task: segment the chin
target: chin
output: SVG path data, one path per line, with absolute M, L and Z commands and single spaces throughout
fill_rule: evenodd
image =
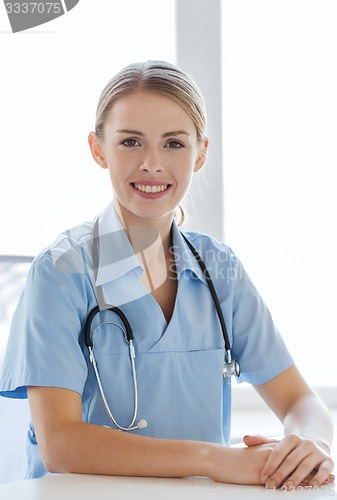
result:
M 165 209 L 157 207 L 139 207 L 138 203 L 136 207 L 133 203 L 124 203 L 120 201 L 122 200 L 115 199 L 115 205 L 118 212 L 122 215 L 123 219 L 130 217 L 135 217 L 149 221 L 157 221 L 162 218 L 169 217 L 173 218 L 176 208 L 170 209 Z

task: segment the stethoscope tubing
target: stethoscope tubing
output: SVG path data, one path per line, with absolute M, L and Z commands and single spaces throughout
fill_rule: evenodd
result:
M 84 333 L 86 346 L 89 351 L 89 358 L 93 368 L 104 406 L 109 417 L 112 422 L 119 430 L 126 431 L 131 431 L 142 428 L 147 426 L 146 420 L 142 420 L 135 425 L 138 409 L 138 392 L 135 359 L 136 356 L 133 344 L 133 332 L 129 322 L 125 314 L 116 306 L 105 304 L 101 287 L 97 287 L 96 294 L 98 305 L 93 308 L 89 313 L 86 321 Z M 121 426 L 113 416 L 108 404 L 104 391 L 97 364 L 94 353 L 94 348 L 93 341 L 91 337 L 91 327 L 93 319 L 99 312 L 104 310 L 111 311 L 118 315 L 125 329 L 125 337 L 129 347 L 129 353 L 132 373 L 134 392 L 134 409 L 132 418 L 128 427 Z M 237 360 L 232 361 L 230 344 L 226 325 L 217 294 L 214 285 L 207 268 L 200 255 L 185 235 L 181 233 L 188 246 L 196 259 L 204 275 L 210 291 L 216 310 L 219 320 L 224 340 L 225 354 L 225 358 L 223 374 L 227 384 L 233 374 L 238 377 L 240 374 L 240 366 Z M 98 269 L 98 247 L 99 243 L 98 232 L 98 219 L 94 221 L 93 240 L 93 259 L 96 278 Z
M 207 268 L 200 255 L 185 235 L 181 233 L 183 237 L 193 254 L 196 259 L 202 270 L 210 290 L 217 313 L 220 323 L 221 328 L 223 335 L 226 353 L 230 352 L 230 344 L 226 325 L 217 294 L 212 280 L 210 276 Z M 228 358 L 228 362 L 232 361 Z
M 90 312 L 87 318 L 85 328 L 85 339 L 86 347 L 89 348 L 89 347 L 93 348 L 93 343 L 91 339 L 91 326 L 93 319 L 97 313 L 103 310 L 108 310 L 113 312 L 118 315 L 122 322 L 125 328 L 125 333 L 127 342 L 129 343 L 133 341 L 133 332 L 129 322 L 126 316 L 121 309 L 114 306 L 107 307 L 101 308 L 97 304 Z
M 138 425 L 134 426 L 138 411 L 138 395 L 137 380 L 135 366 L 135 353 L 134 348 L 131 340 L 129 344 L 130 352 L 130 357 L 131 361 L 133 382 L 134 390 L 134 411 L 132 419 L 128 427 L 124 427 L 117 423 L 117 422 L 113 416 L 107 401 L 98 369 L 95 357 L 93 353 L 93 347 L 88 346 L 89 351 L 90 361 L 92 364 L 95 374 L 105 409 L 110 419 L 115 426 L 119 429 L 125 431 L 130 431 L 138 429 L 139 427 Z

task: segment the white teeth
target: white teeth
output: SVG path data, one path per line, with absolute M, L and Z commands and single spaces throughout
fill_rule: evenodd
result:
M 152 186 L 148 185 L 134 184 L 135 188 L 143 192 L 150 193 L 156 193 L 161 192 L 167 189 L 168 187 L 168 185 L 155 186 L 155 185 Z

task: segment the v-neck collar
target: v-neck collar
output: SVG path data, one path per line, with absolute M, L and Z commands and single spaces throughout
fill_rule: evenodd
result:
M 96 280 L 96 287 L 118 279 L 130 272 L 134 270 L 140 278 L 144 271 L 143 267 L 135 254 L 121 221 L 120 220 L 112 202 L 111 202 L 98 217 L 98 266 Z M 196 259 L 189 248 L 182 235 L 175 221 L 172 222 L 172 236 L 173 246 L 172 251 L 174 252 L 177 275 L 178 279 L 183 272 L 190 270 L 200 280 L 207 283 L 203 273 Z

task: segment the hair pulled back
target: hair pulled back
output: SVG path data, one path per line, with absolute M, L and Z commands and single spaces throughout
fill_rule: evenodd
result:
M 204 100 L 197 85 L 189 75 L 174 65 L 164 61 L 150 61 L 135 63 L 128 65 L 119 72 L 107 83 L 100 96 L 96 112 L 96 121 L 95 130 L 96 134 L 99 138 L 103 138 L 104 127 L 107 116 L 113 104 L 121 98 L 138 91 L 146 91 L 159 93 L 170 98 L 179 104 L 186 111 L 193 121 L 196 127 L 198 141 L 202 141 L 206 135 L 207 124 Z

